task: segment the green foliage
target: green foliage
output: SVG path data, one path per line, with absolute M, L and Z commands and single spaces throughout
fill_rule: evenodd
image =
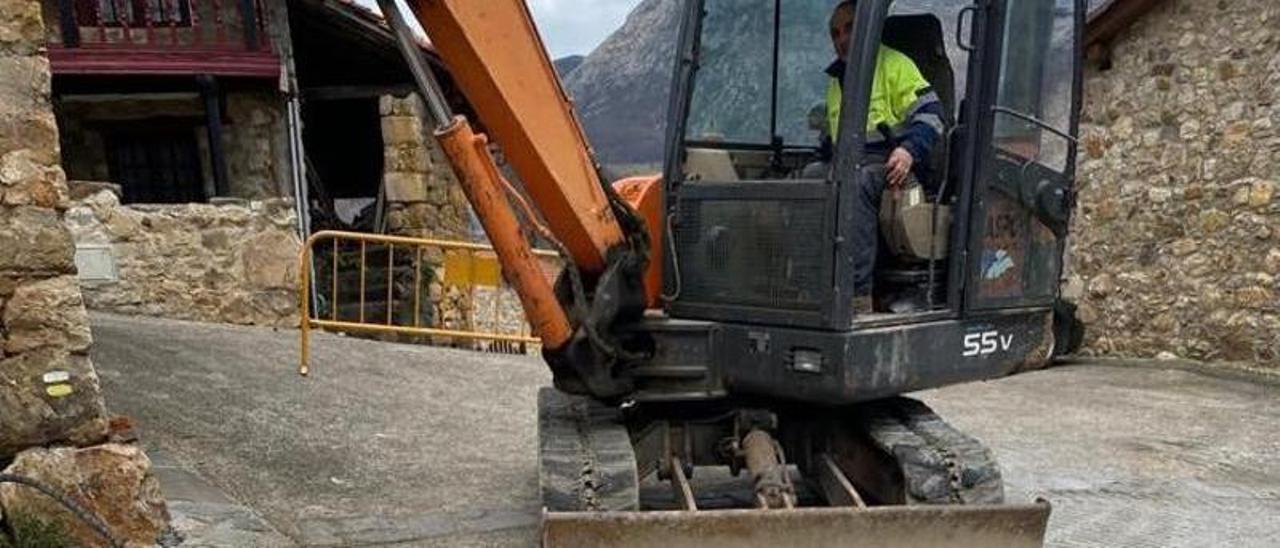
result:
M 13 513 L 6 516 L 5 527 L 6 531 L 0 531 L 0 548 L 72 548 L 77 545 L 59 522 L 24 513 Z

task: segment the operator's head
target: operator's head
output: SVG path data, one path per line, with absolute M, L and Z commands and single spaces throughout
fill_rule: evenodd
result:
M 832 43 L 838 58 L 842 60 L 846 59 L 852 38 L 853 29 L 854 11 L 856 0 L 844 0 L 835 7 L 830 19 L 829 27 Z

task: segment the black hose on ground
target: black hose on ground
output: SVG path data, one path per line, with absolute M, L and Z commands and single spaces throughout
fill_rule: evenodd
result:
M 43 483 L 27 477 L 10 474 L 0 473 L 0 484 L 7 483 L 19 484 L 33 489 L 53 499 L 70 512 L 78 519 L 89 526 L 113 548 L 123 548 L 124 544 L 114 538 L 104 523 L 96 516 L 74 501 Z

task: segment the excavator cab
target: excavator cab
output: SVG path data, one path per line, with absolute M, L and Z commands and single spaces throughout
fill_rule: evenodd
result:
M 840 330 L 860 325 L 954 317 L 979 310 L 1048 305 L 1056 298 L 1063 242 L 1072 199 L 1075 122 L 1079 101 L 1078 32 L 1085 9 L 1068 0 L 1027 2 L 949 0 L 930 2 L 860 0 L 856 4 L 854 41 L 847 65 L 840 128 L 865 127 L 877 50 L 886 45 L 909 56 L 940 98 L 945 110 L 945 134 L 927 159 L 929 178 L 907 193 L 886 192 L 879 211 L 880 247 L 875 263 L 876 314 L 856 319 L 852 305 L 853 284 L 853 202 L 858 188 L 883 168 L 883 159 L 868 155 L 864 142 L 880 138 L 874 130 L 841 132 L 838 142 L 825 146 L 824 95 L 831 77 L 822 70 L 834 59 L 826 22 L 837 2 L 704 1 L 687 3 L 680 64 L 674 84 L 665 170 L 667 214 L 672 217 L 666 284 L 674 316 Z
M 556 385 L 541 390 L 538 403 L 539 484 L 545 509 L 541 540 L 547 546 L 740 546 L 1029 547 L 1042 545 L 1050 509 L 1046 501 L 1007 503 L 1001 472 L 989 448 L 947 424 L 922 402 L 902 396 L 913 391 L 1005 376 L 1044 367 L 1063 344 L 1054 324 L 1070 213 L 1080 101 L 1084 0 L 856 0 L 853 10 L 852 39 L 844 66 L 839 128 L 866 128 L 878 50 L 887 45 L 909 57 L 944 103 L 944 133 L 928 161 L 930 178 L 883 199 L 879 211 L 856 215 L 858 193 L 886 168 L 867 147 L 869 132 L 846 129 L 824 147 L 822 116 L 833 52 L 827 24 L 837 0 L 687 0 L 675 4 L 681 15 L 662 176 L 605 184 L 521 0 L 413 0 L 410 4 L 454 78 L 519 174 L 533 207 L 495 169 L 485 138 L 449 110 L 392 0 L 381 0 L 427 100 L 436 135 L 543 343 Z M 877 222 L 882 241 L 876 264 L 876 311 L 860 314 L 854 305 L 855 228 Z M 567 268 L 553 290 L 534 261 L 521 224 L 533 225 L 566 256 Z

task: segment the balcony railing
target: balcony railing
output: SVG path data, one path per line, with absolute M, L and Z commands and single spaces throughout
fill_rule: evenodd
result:
M 47 8 L 57 15 L 58 25 L 49 25 L 50 58 L 55 74 L 206 74 L 273 77 L 279 74 L 279 60 L 273 50 L 264 0 L 45 0 Z

